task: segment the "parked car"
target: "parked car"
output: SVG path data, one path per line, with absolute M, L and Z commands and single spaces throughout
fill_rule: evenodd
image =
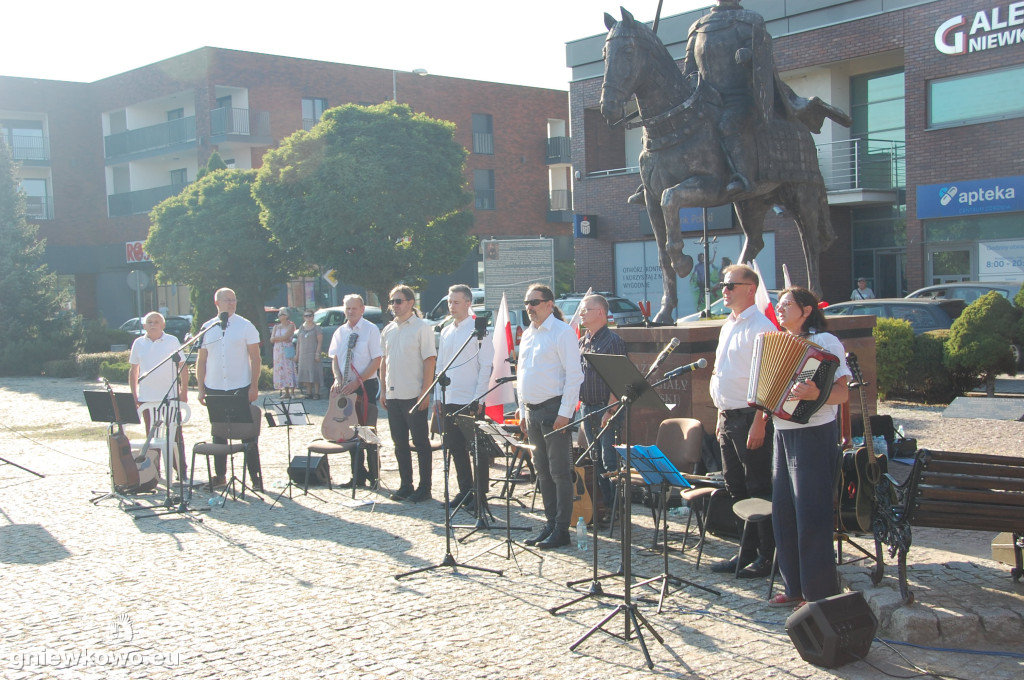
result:
M 327 355 L 332 337 L 337 328 L 346 322 L 346 317 L 343 305 L 315 310 L 314 315 L 314 323 L 320 326 L 323 334 L 322 355 L 322 362 L 325 384 L 329 386 L 333 381 L 331 362 Z M 383 318 L 383 313 L 380 307 L 366 305 L 363 317 L 381 329 L 388 323 Z
M 429 321 L 441 321 L 447 318 L 449 312 L 447 303 L 448 299 L 447 293 L 430 311 L 423 316 Z M 478 305 L 482 308 L 485 302 L 485 294 L 483 289 L 475 288 L 472 289 L 473 295 L 472 303 L 474 311 Z
M 823 310 L 826 316 L 847 315 L 874 315 L 881 318 L 903 319 L 911 323 L 915 334 L 938 329 L 948 329 L 966 306 L 962 299 L 936 299 L 880 298 L 874 299 L 850 301 L 831 304 Z
M 711 304 L 709 317 L 702 315 L 702 311 L 695 312 L 677 319 L 677 322 L 691 322 L 709 319 L 717 319 L 724 318 L 729 315 L 730 311 L 725 305 L 724 298 L 720 298 Z M 769 290 L 768 292 L 772 305 L 777 305 L 779 290 Z
M 630 300 L 615 295 L 609 292 L 596 292 L 607 299 L 609 305 L 608 322 L 610 326 L 623 326 L 643 323 L 644 317 L 638 305 Z M 573 293 L 560 296 L 554 303 L 562 311 L 566 321 L 573 317 L 585 293 Z
M 944 299 L 955 298 L 962 299 L 968 305 L 987 293 L 994 290 L 1012 301 L 1014 297 L 1024 283 L 1020 281 L 1000 282 L 987 282 L 965 281 L 962 282 L 939 284 L 921 288 L 910 293 L 906 298 L 925 298 Z
M 269 334 L 278 322 L 278 316 L 281 309 L 286 310 L 290 320 L 298 326 L 303 322 L 303 310 L 295 307 L 275 307 L 265 306 L 264 308 L 268 333 Z
M 190 333 L 191 327 L 191 319 L 181 316 L 165 316 L 166 324 L 164 331 L 174 336 L 183 343 L 186 336 Z M 124 322 L 118 329 L 138 336 L 144 335 L 145 331 L 141 317 L 135 317 Z

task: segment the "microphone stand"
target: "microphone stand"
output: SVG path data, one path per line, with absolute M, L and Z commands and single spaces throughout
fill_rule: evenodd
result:
M 439 371 L 434 380 L 427 388 L 410 410 L 410 414 L 414 413 L 422 402 L 427 399 L 436 385 L 441 385 L 441 416 L 439 426 L 442 438 L 442 446 L 444 466 L 444 494 L 445 534 L 446 550 L 444 558 L 440 563 L 401 573 L 394 576 L 396 580 L 419 573 L 445 567 L 456 569 L 460 567 L 499 575 L 503 575 L 502 570 L 497 570 L 460 563 L 454 557 L 451 550 L 452 529 L 450 511 L 450 497 L 449 480 L 450 456 L 445 438 L 445 432 L 447 416 L 443 413 L 446 399 L 446 388 L 450 381 L 446 373 L 473 339 L 482 339 L 482 335 L 474 332 L 466 340 L 448 363 Z

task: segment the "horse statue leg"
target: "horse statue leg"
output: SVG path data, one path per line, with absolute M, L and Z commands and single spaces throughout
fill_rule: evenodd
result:
M 652 225 L 656 243 L 658 248 L 658 258 L 663 280 L 663 294 L 659 311 L 652 318 L 653 322 L 661 324 L 670 324 L 674 322 L 673 313 L 678 303 L 676 276 L 672 266 L 666 245 L 666 227 L 664 218 L 658 205 L 653 206 L 648 204 L 647 209 Z
M 734 203 L 738 220 L 745 237 L 743 248 L 738 262 L 747 264 L 751 263 L 764 247 L 763 232 L 764 219 L 767 211 L 774 202 L 769 198 L 759 197 Z
M 826 191 L 823 182 L 807 182 L 791 185 L 783 192 L 786 197 L 784 206 L 791 210 L 800 236 L 808 277 L 808 288 L 821 297 L 819 258 L 821 253 L 835 241 L 835 234 L 831 224 Z

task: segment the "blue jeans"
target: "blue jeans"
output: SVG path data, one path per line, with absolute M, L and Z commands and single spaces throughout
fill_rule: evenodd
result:
M 615 434 L 619 426 L 615 423 L 612 427 L 608 428 L 602 436 L 593 457 L 598 467 L 598 483 L 600 494 L 600 501 L 606 504 L 611 504 L 613 497 L 613 485 L 611 480 L 602 474 L 618 470 L 618 454 L 614 448 Z M 601 429 L 600 424 L 603 414 L 588 418 L 591 413 L 601 410 L 604 406 L 582 404 L 580 410 L 580 416 L 586 418 L 582 425 L 589 446 L 593 443 Z

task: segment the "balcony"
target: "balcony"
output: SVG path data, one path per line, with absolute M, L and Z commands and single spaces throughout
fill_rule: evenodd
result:
M 549 193 L 549 203 L 547 212 L 546 221 L 550 223 L 563 223 L 572 221 L 572 192 L 568 189 L 563 190 L 551 190 Z
M 262 144 L 270 144 L 270 116 L 269 112 L 237 108 L 220 108 L 211 110 L 211 142 L 216 143 L 227 141 L 238 141 Z
M 109 195 L 108 200 L 108 212 L 110 217 L 125 216 L 139 214 L 147 214 L 151 209 L 164 200 L 181 192 L 186 185 L 180 184 L 175 184 L 146 189 Z
M 571 162 L 571 137 L 551 137 L 546 140 L 546 164 L 550 165 L 559 164 L 567 164 Z
M 819 165 L 827 190 L 829 205 L 871 205 L 899 203 L 906 185 L 905 166 L 905 142 L 865 139 L 850 139 L 819 145 L 817 149 Z
M 472 153 L 479 154 L 494 155 L 494 140 L 493 133 L 485 132 L 473 132 L 473 146 Z
M 27 162 L 31 164 L 49 162 L 50 156 L 48 138 L 40 135 L 23 135 L 13 134 L 1 138 L 7 143 L 12 159 L 17 162 Z
M 159 124 L 108 135 L 104 138 L 106 159 L 147 152 L 164 150 L 182 145 L 197 142 L 195 116 L 189 116 L 172 120 Z
M 54 219 L 53 206 L 53 200 L 51 196 L 29 196 L 25 198 L 25 217 L 32 220 L 50 220 Z

